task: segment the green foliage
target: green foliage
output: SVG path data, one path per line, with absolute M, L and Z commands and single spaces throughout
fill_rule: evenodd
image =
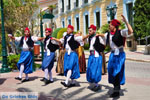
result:
M 66 32 L 67 32 L 67 28 L 62 28 L 57 34 L 57 38 L 59 39 L 63 37 L 63 33 Z
M 4 8 L 7 8 L 5 9 L 4 9 L 5 23 L 5 27 L 7 28 L 5 28 L 8 33 L 12 33 L 15 34 L 13 33 L 17 31 L 15 30 L 19 30 L 23 31 L 25 27 L 27 27 L 29 25 L 29 21 L 32 16 L 34 12 L 38 7 L 37 3 L 36 5 L 36 0 L 24 0 L 26 2 L 24 3 L 23 4 L 22 0 L 4 0 Z
M 17 66 L 17 62 L 19 61 L 20 55 L 18 55 L 12 54 L 14 55 L 9 55 L 8 58 L 8 66 L 13 70 L 17 70 L 18 69 Z M 37 69 L 35 68 L 40 68 L 42 66 L 39 64 L 34 63 L 34 68 Z
M 0 43 L 0 57 L 2 54 L 2 45 Z
M 109 52 L 111 50 L 110 46 L 106 46 L 104 52 Z
M 134 13 L 134 33 L 136 33 L 136 38 L 141 37 L 139 38 L 144 38 L 146 36 L 150 35 L 150 32 L 147 31 L 150 30 L 146 28 L 148 24 L 148 23 L 150 20 L 150 0 L 136 0 L 134 4 L 134 9 L 133 7 Z M 149 25 L 148 28 L 150 27 Z
M 49 5 L 49 9 L 55 9 L 56 7 L 56 5 Z
M 78 32 L 74 31 L 73 34 L 76 34 Z
M 87 44 L 84 44 L 84 48 L 85 50 L 89 50 L 89 43 L 85 43 Z
M 9 55 L 8 58 L 8 66 L 13 70 L 17 70 L 17 62 L 19 61 L 20 55 L 16 55 L 12 54 L 14 55 Z
M 104 24 L 106 25 L 102 25 L 100 29 L 100 30 L 97 31 L 100 33 L 105 33 L 109 31 L 109 24 Z
M 46 14 L 46 12 L 45 11 L 41 11 L 39 15 L 38 13 L 38 18 L 40 18 L 40 19 L 44 17 L 42 16 Z
M 147 31 L 149 34 L 150 36 L 150 21 L 149 21 L 146 26 Z
M 34 67 L 36 70 L 36 68 L 38 69 L 42 66 L 39 64 L 34 63 Z
M 57 38 L 57 33 L 63 28 L 58 28 L 54 30 L 52 34 L 52 38 L 53 37 Z

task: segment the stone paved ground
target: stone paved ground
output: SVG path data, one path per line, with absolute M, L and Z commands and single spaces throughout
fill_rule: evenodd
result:
M 149 100 L 150 96 L 150 63 L 146 62 L 128 61 L 127 59 L 126 64 L 126 83 L 123 87 L 122 85 L 121 95 L 120 98 L 109 98 L 109 94 L 113 93 L 112 92 L 112 85 L 108 83 L 107 78 L 108 80 L 108 78 L 107 74 L 102 76 L 102 80 L 98 83 L 101 85 L 101 90 L 97 92 L 94 92 L 88 89 L 89 84 L 88 83 L 86 80 L 86 74 L 81 74 L 81 77 L 77 80 L 76 81 L 78 82 L 77 87 L 67 88 L 63 87 L 60 83 L 62 80 L 63 82 L 65 78 L 64 76 L 60 76 L 55 72 L 56 62 L 53 70 L 54 83 L 49 84 L 46 86 L 44 86 L 44 83 L 40 81 L 44 74 L 41 70 L 38 70 L 29 76 L 31 81 L 25 83 L 21 83 L 21 82 L 14 79 L 14 77 L 18 76 L 19 73 L 17 72 L 12 72 L 8 73 L 0 74 L 0 92 L 38 92 L 39 94 L 39 100 L 117 100 L 115 99 L 124 100 Z

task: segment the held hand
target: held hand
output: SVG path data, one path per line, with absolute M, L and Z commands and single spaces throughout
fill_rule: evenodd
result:
M 100 34 L 96 34 L 96 37 L 100 36 Z
M 79 34 L 75 34 L 75 37 L 80 36 Z
M 56 38 L 52 37 L 51 38 L 52 40 L 56 40 Z
M 12 39 L 16 39 L 11 35 L 13 34 L 8 34 L 8 37 Z
M 8 37 L 11 38 L 12 38 L 12 34 L 8 34 Z

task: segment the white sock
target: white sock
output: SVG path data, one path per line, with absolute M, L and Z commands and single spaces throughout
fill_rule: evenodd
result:
M 29 79 L 28 74 L 25 74 L 25 79 Z
M 47 68 L 44 70 L 45 74 L 45 78 L 48 79 L 48 68 Z
M 20 69 L 19 78 L 22 78 L 22 76 L 24 69 L 24 64 L 21 64 Z
M 50 81 L 53 81 L 52 74 L 51 70 L 49 73 L 49 77 Z
M 71 76 L 72 72 L 73 71 L 69 70 L 68 69 L 67 76 L 65 83 L 68 84 L 68 82 Z

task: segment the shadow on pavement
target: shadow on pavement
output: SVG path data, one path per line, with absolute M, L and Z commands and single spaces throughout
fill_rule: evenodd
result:
M 2 85 L 6 80 L 6 78 L 0 78 L 0 85 Z
M 29 77 L 29 81 L 27 82 L 33 81 L 39 78 L 40 77 L 35 76 L 33 77 Z M 25 82 L 23 82 L 19 81 L 21 82 L 16 84 L 21 84 Z
M 100 85 L 106 88 L 104 89 L 108 89 L 107 95 L 108 94 L 109 95 L 108 98 L 113 92 L 113 87 L 112 87 L 105 85 Z M 127 89 L 121 89 L 120 92 L 120 96 L 124 96 L 124 92 L 127 92 Z M 113 100 L 116 100 L 120 98 L 121 97 L 116 97 L 118 98 L 113 98 Z
M 113 87 L 112 87 L 105 85 L 101 85 L 100 83 L 100 86 L 105 88 L 107 92 L 108 89 L 108 92 L 104 94 L 102 94 L 96 97 L 91 97 L 94 95 L 98 93 L 100 93 L 104 92 L 104 90 L 100 90 L 96 92 L 90 93 L 86 93 L 86 88 L 88 87 L 82 87 L 76 90 L 74 90 L 68 93 L 65 91 L 69 91 L 67 90 L 72 88 L 57 88 L 52 90 L 47 94 L 43 93 L 45 92 L 40 92 L 38 96 L 38 100 L 70 100 L 74 99 L 81 100 L 108 100 L 108 99 L 110 95 L 113 91 Z M 30 90 L 31 89 L 25 88 L 18 88 L 17 91 L 20 92 L 34 92 Z M 126 89 L 122 89 L 120 92 L 120 95 L 123 96 L 124 96 L 124 92 L 128 92 L 127 91 Z M 77 98 L 79 94 L 80 96 L 82 92 L 83 94 L 83 92 L 87 94 L 79 98 Z M 120 97 L 116 98 L 112 98 L 112 100 L 118 100 Z M 74 86 L 73 88 L 75 88 Z M 75 95 L 75 99 L 74 97 Z

